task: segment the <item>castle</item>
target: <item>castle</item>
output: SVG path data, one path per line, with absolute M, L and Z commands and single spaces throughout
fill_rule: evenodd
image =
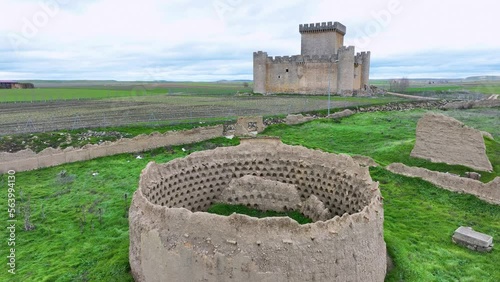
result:
M 346 27 L 338 22 L 319 23 L 299 25 L 299 31 L 301 35 L 301 55 L 268 57 L 267 52 L 254 52 L 254 66 L 253 70 L 254 80 L 254 92 L 263 94 L 282 93 L 317 94 L 335 93 L 346 96 L 369 93 L 370 52 L 363 52 L 355 54 L 354 46 L 343 46 Z

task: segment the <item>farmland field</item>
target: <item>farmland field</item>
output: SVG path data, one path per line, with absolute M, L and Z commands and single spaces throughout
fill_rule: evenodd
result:
M 426 80 L 410 80 L 409 87 L 403 91 L 399 92 L 410 94 L 429 95 L 434 95 L 433 97 L 449 98 L 452 97 L 460 98 L 460 96 L 458 95 L 471 94 L 470 98 L 480 99 L 493 94 L 500 94 L 500 81 L 477 81 L 455 80 L 446 81 L 446 80 L 439 81 L 433 80 L 431 84 Z M 372 84 L 384 89 L 390 89 L 390 80 L 374 80 Z M 477 94 L 479 95 L 472 95 Z
M 182 83 L 177 83 L 120 83 L 100 85 L 72 84 L 69 83 L 47 84 L 52 87 L 29 89 L 0 89 L 0 103 L 5 102 L 26 102 L 47 101 L 70 100 L 97 99 L 104 99 L 108 98 L 146 96 L 170 94 L 186 94 L 209 95 L 233 95 L 239 92 L 251 92 L 251 88 L 245 87 L 240 83 Z
M 238 116 L 251 115 L 275 115 L 324 109 L 328 108 L 327 97 L 323 96 L 250 96 L 191 94 L 161 94 L 81 100 L 61 100 L 45 102 L 0 103 L 0 135 L 35 132 L 45 132 L 58 130 L 131 125 L 141 123 L 156 124 L 164 122 L 172 123 L 193 122 L 211 118 L 226 119 L 233 119 Z M 331 108 L 342 108 L 350 106 L 386 103 L 404 100 L 400 98 L 388 97 L 332 97 Z

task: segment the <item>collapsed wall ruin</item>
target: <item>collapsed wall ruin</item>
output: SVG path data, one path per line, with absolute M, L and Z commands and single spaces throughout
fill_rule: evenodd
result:
M 497 177 L 489 183 L 483 183 L 480 181 L 448 173 L 433 171 L 424 168 L 416 167 L 410 167 L 400 163 L 393 163 L 386 167 L 391 172 L 411 177 L 418 177 L 435 185 L 450 191 L 469 194 L 473 195 L 487 202 L 500 205 L 500 177 Z
M 242 139 L 241 145 L 193 153 L 186 158 L 176 159 L 165 164 L 149 163 L 142 172 L 138 189 L 134 194 L 129 214 L 130 232 L 130 262 L 132 273 L 136 281 L 253 281 L 383 281 L 386 273 L 386 251 L 383 236 L 383 209 L 378 183 L 372 181 L 367 168 L 361 167 L 349 156 L 331 154 L 302 147 L 285 145 L 275 138 Z M 260 219 L 234 213 L 229 217 L 206 213 L 207 209 L 214 203 L 223 201 L 244 204 L 251 207 L 285 210 L 299 209 L 316 221 L 302 226 L 288 217 L 264 218 Z
M 478 130 L 466 126 L 461 122 L 455 119 L 441 114 L 431 113 L 426 113 L 418 122 L 416 132 L 416 142 L 410 156 L 429 160 L 433 162 L 441 162 L 453 165 L 463 165 L 477 170 L 486 171 L 492 171 L 493 168 L 486 154 L 486 148 L 482 133 Z
M 85 161 L 97 158 L 119 154 L 141 152 L 167 146 L 195 143 L 219 137 L 231 135 L 239 136 L 253 136 L 262 132 L 265 128 L 262 115 L 253 117 L 239 117 L 235 123 L 223 125 L 200 127 L 188 130 L 170 131 L 162 134 L 155 132 L 148 135 L 142 134 L 132 138 L 123 138 L 113 142 L 107 141 L 100 144 L 88 144 L 80 148 L 69 147 L 64 149 L 58 148 L 47 148 L 36 154 L 32 149 L 27 149 L 12 153 L 8 152 L 0 152 L 0 174 L 13 170 L 18 172 L 50 167 L 72 162 Z
M 112 142 L 106 141 L 100 144 L 93 145 L 88 144 L 80 148 L 69 147 L 64 149 L 47 148 L 40 152 L 36 153 L 29 149 L 24 150 L 13 153 L 5 152 L 0 152 L 0 174 L 12 170 L 20 172 L 61 165 L 62 164 L 89 160 L 102 157 L 126 153 L 140 152 L 150 150 L 161 147 L 193 143 L 207 140 L 223 136 L 224 125 L 218 125 L 216 126 L 211 126 L 195 128 L 190 130 L 170 131 L 163 134 L 156 132 L 148 135 L 142 134 L 133 138 L 125 138 Z

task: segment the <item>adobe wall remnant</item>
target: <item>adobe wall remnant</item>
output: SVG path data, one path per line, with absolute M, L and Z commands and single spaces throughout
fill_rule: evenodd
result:
M 99 145 L 86 145 L 81 148 L 77 148 L 69 147 L 63 150 L 59 149 L 48 148 L 37 154 L 31 150 L 25 150 L 13 153 L 0 152 L 0 174 L 10 170 L 14 170 L 19 172 L 60 165 L 66 163 L 89 160 L 101 157 L 125 153 L 131 153 L 145 151 L 165 146 L 186 144 L 198 142 L 215 138 L 223 135 L 223 124 L 218 126 L 202 127 L 189 130 L 177 131 L 171 131 L 164 134 L 154 133 L 147 135 L 140 135 L 133 138 L 124 138 L 114 142 L 105 142 Z
M 350 116 L 355 114 L 355 112 L 349 109 L 345 109 L 345 110 L 331 114 L 328 116 L 326 117 L 330 118 L 334 118 L 334 119 L 346 117 Z
M 500 107 L 500 100 L 498 99 L 494 100 L 488 99 L 481 99 L 483 100 L 471 101 L 456 101 L 450 102 L 442 106 L 442 109 L 462 109 L 481 108 L 485 108 Z
M 355 155 L 351 157 L 361 166 L 366 167 L 377 167 L 378 165 L 372 158 L 365 156 L 359 155 Z
M 500 205 L 500 177 L 497 177 L 492 181 L 486 184 L 479 181 L 447 173 L 432 171 L 424 168 L 416 167 L 410 167 L 400 163 L 394 163 L 386 167 L 391 172 L 411 177 L 418 177 L 444 189 L 455 192 L 471 194 L 487 202 Z
M 383 209 L 378 183 L 372 181 L 367 168 L 362 168 L 349 156 L 331 154 L 302 147 L 285 145 L 275 138 L 242 139 L 240 145 L 193 153 L 187 157 L 164 164 L 149 163 L 142 172 L 138 189 L 134 194 L 129 214 L 130 232 L 130 264 L 135 281 L 214 281 L 292 281 L 384 281 L 386 270 L 386 249 L 383 237 Z M 258 219 L 235 213 L 228 217 L 204 212 L 214 203 L 220 201 L 229 184 L 234 185 L 243 180 L 245 186 L 252 180 L 262 186 L 277 185 L 273 195 L 295 189 L 301 202 L 317 217 L 328 215 L 324 220 L 302 225 L 287 217 L 266 218 Z M 245 187 L 239 190 L 245 192 L 247 205 L 267 203 L 261 197 L 272 197 L 273 193 L 263 193 L 260 188 L 250 194 Z M 281 195 L 280 204 L 284 210 L 296 205 L 296 197 L 292 195 Z
M 480 131 L 466 126 L 461 122 L 453 118 L 441 114 L 431 113 L 427 113 L 417 122 L 416 137 L 416 142 L 411 154 L 412 157 L 420 158 L 429 160 L 433 162 L 441 162 L 454 165 L 463 165 L 477 170 L 486 171 L 491 171 L 493 168 L 486 154 L 486 148 L 483 137 Z
M 369 83 L 370 59 L 370 52 L 355 53 L 355 46 L 344 46 L 344 37 L 346 33 L 346 27 L 338 22 L 324 22 L 320 23 L 303 24 L 299 25 L 299 31 L 301 35 L 301 55 L 269 57 L 267 52 L 260 51 L 254 52 L 253 57 L 254 92 L 263 94 L 282 93 L 315 94 L 337 93 L 344 96 L 352 96 L 356 93 L 362 95 L 371 94 L 372 89 Z
M 290 114 L 286 116 L 285 122 L 286 124 L 291 125 L 296 125 L 304 123 L 309 121 L 314 120 L 314 117 L 309 116 L 305 116 L 301 114 Z
M 263 131 L 265 128 L 264 122 L 262 116 L 258 116 L 254 117 L 239 117 L 235 126 L 235 130 L 234 135 L 242 137 L 255 136 L 259 133 Z

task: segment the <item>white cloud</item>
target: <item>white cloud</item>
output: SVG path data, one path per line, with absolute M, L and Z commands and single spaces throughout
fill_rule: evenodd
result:
M 142 79 L 152 76 L 143 70 L 156 67 L 165 70 L 157 73 L 158 79 L 207 80 L 252 78 L 252 51 L 265 50 L 271 55 L 291 55 L 300 53 L 300 37 L 297 24 L 324 21 L 339 21 L 347 26 L 346 45 L 357 45 L 357 50 L 372 50 L 372 77 L 392 75 L 402 71 L 406 75 L 432 75 L 437 67 L 447 66 L 446 61 L 467 63 L 470 74 L 480 70 L 499 73 L 495 68 L 482 68 L 486 65 L 497 65 L 496 56 L 492 55 L 500 49 L 500 41 L 494 24 L 500 4 L 494 0 L 458 1 L 444 0 L 439 2 L 427 0 L 417 1 L 404 0 L 342 1 L 322 0 L 314 3 L 303 0 L 274 1 L 212 0 L 168 1 L 154 0 L 130 1 L 108 0 L 78 1 L 58 0 L 0 0 L 0 6 L 10 13 L 4 13 L 0 19 L 0 50 L 8 62 L 0 64 L 0 74 L 3 79 L 39 78 L 118 79 Z M 419 54 L 427 54 L 429 58 L 439 53 L 442 65 L 436 66 L 434 61 L 412 61 Z M 404 67 L 409 61 L 392 61 L 389 70 L 382 65 L 395 56 L 410 60 L 419 69 Z M 450 76 L 467 74 L 449 67 L 441 72 Z M 464 59 L 456 56 L 465 53 L 474 54 L 475 60 Z M 17 52 L 12 50 L 13 35 L 22 40 L 14 41 Z M 56 2 L 62 3 L 58 7 L 47 5 Z M 43 8 L 39 3 L 45 3 L 48 8 Z

